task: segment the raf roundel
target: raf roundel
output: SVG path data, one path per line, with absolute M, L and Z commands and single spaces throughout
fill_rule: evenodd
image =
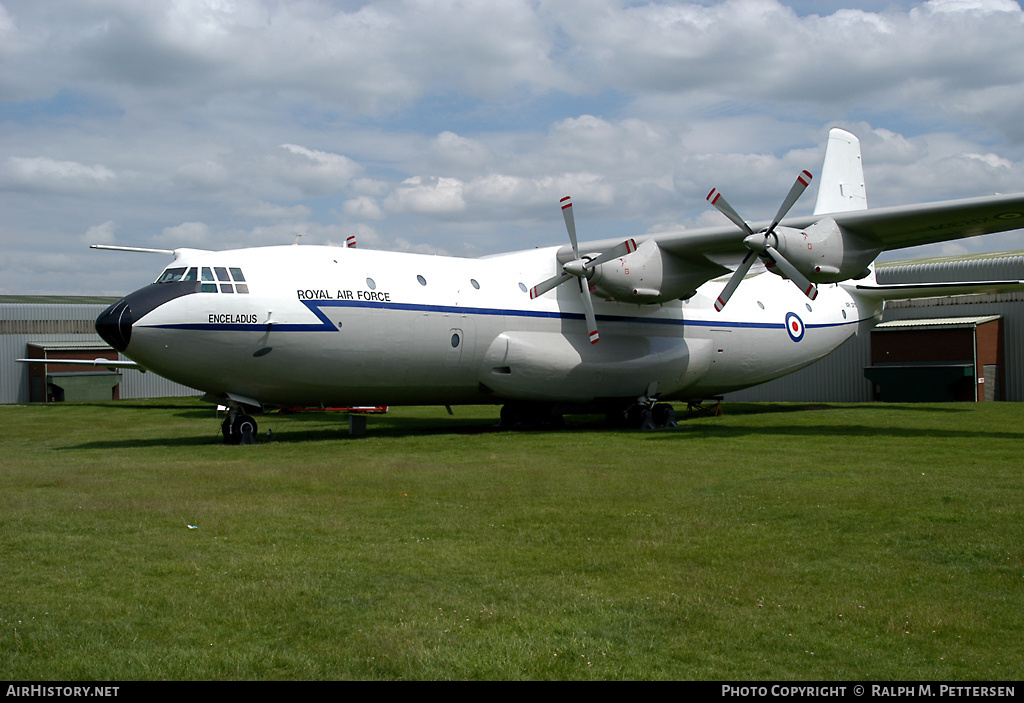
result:
M 792 312 L 787 314 L 786 319 L 786 329 L 789 335 L 794 342 L 798 342 L 801 341 L 804 335 L 804 325 L 799 316 Z

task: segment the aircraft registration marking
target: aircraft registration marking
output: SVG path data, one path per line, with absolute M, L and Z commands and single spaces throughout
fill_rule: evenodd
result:
M 1022 213 L 1012 211 L 990 216 L 981 216 L 973 218 L 958 220 L 950 220 L 937 224 L 930 225 L 927 229 L 931 231 L 940 231 L 954 229 L 958 229 L 978 225 L 983 225 L 998 220 L 1012 220 L 1022 218 Z

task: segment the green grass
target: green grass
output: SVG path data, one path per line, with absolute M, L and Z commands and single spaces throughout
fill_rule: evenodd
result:
M 676 431 L 607 431 L 585 418 L 560 432 L 497 431 L 497 408 L 401 409 L 370 419 L 366 438 L 349 438 L 344 415 L 317 413 L 260 417 L 260 436 L 272 429 L 272 443 L 223 447 L 214 411 L 190 400 L 0 407 L 0 678 L 15 680 L 294 679 L 440 679 L 1019 680 L 1024 678 L 1024 405 L 728 405 L 723 417 L 688 420 Z

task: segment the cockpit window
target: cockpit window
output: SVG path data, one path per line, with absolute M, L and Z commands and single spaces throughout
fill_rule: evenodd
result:
M 214 271 L 219 282 L 221 282 L 220 287 L 220 293 L 233 293 L 233 286 L 229 283 L 223 283 L 231 280 L 225 267 L 214 267 Z
M 186 269 L 184 267 L 180 268 L 167 268 L 158 279 L 156 283 L 164 283 L 175 282 L 181 279 L 185 273 Z
M 240 268 L 231 268 L 230 271 L 232 277 L 235 282 L 235 288 L 237 293 L 242 294 L 248 294 L 248 286 L 245 282 L 245 278 Z
M 158 284 L 178 282 L 192 282 L 201 281 L 200 291 L 206 293 L 231 293 L 248 294 L 248 286 L 244 281 L 246 280 L 240 268 L 216 267 L 173 267 L 165 270 L 156 281 Z

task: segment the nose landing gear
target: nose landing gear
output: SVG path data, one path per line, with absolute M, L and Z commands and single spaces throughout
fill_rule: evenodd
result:
M 255 444 L 255 438 L 258 427 L 256 420 L 249 415 L 232 408 L 222 424 L 223 443 L 230 445 L 248 445 Z

